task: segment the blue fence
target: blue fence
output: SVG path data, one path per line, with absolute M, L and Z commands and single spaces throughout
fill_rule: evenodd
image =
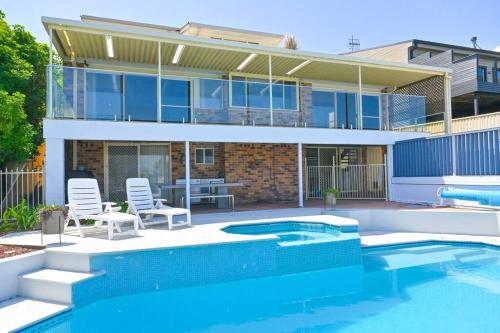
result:
M 460 176 L 473 176 L 500 175 L 500 129 L 472 132 L 460 134 L 410 140 L 397 142 L 394 148 L 394 177 L 420 177 L 449 176 L 454 174 Z

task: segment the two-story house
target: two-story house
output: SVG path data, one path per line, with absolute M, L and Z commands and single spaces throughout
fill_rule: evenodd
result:
M 357 51 L 349 55 L 375 59 L 417 64 L 421 64 L 449 68 L 453 70 L 451 88 L 453 118 L 470 116 L 496 112 L 500 112 L 500 52 L 469 47 L 413 39 L 393 44 Z
M 395 141 L 426 136 L 426 133 L 404 130 L 432 119 L 450 119 L 450 70 L 438 67 L 286 49 L 281 46 L 283 35 L 192 23 L 179 28 L 93 17 L 82 16 L 81 21 L 44 17 L 42 21 L 50 38 L 51 46 L 63 60 L 61 64 L 50 63 L 48 67 L 47 117 L 44 121 L 44 136 L 46 144 L 46 203 L 64 203 L 66 178 L 84 175 L 97 178 L 105 199 L 117 201 L 125 200 L 125 180 L 129 177 L 148 177 L 156 195 L 169 196 L 178 206 L 184 201 L 187 208 L 201 200 L 191 200 L 193 189 L 185 184 L 224 182 L 235 186 L 227 188 L 235 195 L 236 204 L 283 201 L 296 202 L 302 207 L 305 199 L 321 198 L 322 190 L 331 187 L 339 189 L 341 198 L 387 198 L 386 174 L 391 168 L 391 148 Z

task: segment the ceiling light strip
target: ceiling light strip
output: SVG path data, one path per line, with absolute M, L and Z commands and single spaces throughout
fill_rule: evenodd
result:
M 242 71 L 257 55 L 254 53 L 253 53 L 249 55 L 237 68 L 238 71 Z
M 179 44 L 176 49 L 176 50 L 172 59 L 172 63 L 174 64 L 178 64 L 178 61 L 179 63 L 183 51 L 185 47 L 185 45 Z
M 303 62 L 292 69 L 286 73 L 286 75 L 290 75 L 294 73 L 304 67 L 310 63 L 311 63 L 311 60 L 307 60 Z

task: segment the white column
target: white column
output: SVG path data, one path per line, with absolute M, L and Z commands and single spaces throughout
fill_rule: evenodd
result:
M 161 98 L 161 74 L 162 76 L 161 68 L 161 42 L 158 42 L 158 68 L 157 89 L 157 121 L 161 123 L 161 108 L 162 110 L 161 103 L 162 103 Z
M 451 134 L 452 132 L 452 115 L 451 94 L 451 75 L 447 74 L 444 77 L 444 109 L 445 107 L 444 113 L 445 133 L 447 134 Z
M 302 143 L 298 143 L 298 194 L 298 205 L 299 207 L 303 207 L 303 177 L 302 156 Z
M 48 112 L 49 118 L 53 118 L 53 104 L 52 97 L 53 75 L 53 71 L 52 67 L 53 63 L 52 59 L 53 57 L 52 53 L 53 45 L 53 29 L 49 27 L 49 39 L 50 37 L 49 46 L 49 70 L 48 74 L 49 78 L 48 95 L 48 106 L 47 110 Z
M 45 145 L 46 147 L 44 168 L 45 172 L 45 203 L 49 205 L 52 204 L 63 205 L 65 202 L 65 163 L 64 140 L 59 138 L 55 139 L 45 139 Z
M 358 66 L 358 95 L 359 93 L 358 100 L 359 107 L 358 112 L 358 128 L 360 129 L 364 128 L 362 126 L 362 116 L 363 112 L 362 103 L 362 67 L 360 66 Z
M 392 201 L 393 200 L 392 189 L 392 178 L 394 173 L 393 170 L 394 165 L 392 164 L 394 163 L 393 158 L 393 151 L 394 145 L 387 145 L 387 150 L 385 162 L 386 162 L 386 191 L 387 195 L 386 196 L 388 201 Z
M 273 126 L 273 100 L 272 77 L 272 58 L 270 54 L 268 57 L 269 81 L 269 85 L 270 101 L 269 106 L 270 104 L 270 126 Z
M 190 195 L 190 142 L 186 140 L 185 145 L 185 179 L 186 183 L 185 198 L 185 206 L 188 210 L 189 209 L 191 208 Z

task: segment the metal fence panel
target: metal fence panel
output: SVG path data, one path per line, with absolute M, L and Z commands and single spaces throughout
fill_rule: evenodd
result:
M 436 176 L 451 175 L 453 170 L 452 159 L 452 141 L 451 136 L 445 136 L 441 137 L 436 137 L 397 142 L 394 147 L 394 177 L 429 177 Z
M 455 136 L 456 148 L 456 174 L 461 176 L 466 175 L 476 175 L 480 176 L 489 175 L 500 175 L 500 142 L 499 129 L 485 131 L 473 132 L 460 134 Z
M 306 169 L 306 195 L 307 199 L 321 199 L 323 191 L 329 188 L 335 188 L 339 190 L 339 199 L 386 199 L 386 172 L 385 164 L 370 164 L 368 165 L 321 166 L 308 166 Z
M 2 220 L 4 212 L 8 209 L 16 206 L 24 200 L 31 207 L 35 207 L 43 203 L 44 203 L 44 174 L 43 170 L 17 170 L 0 170 L 0 221 Z
M 460 176 L 477 176 L 500 175 L 500 129 L 495 129 L 443 136 L 396 142 L 394 149 L 394 177 L 430 177 L 455 175 Z

